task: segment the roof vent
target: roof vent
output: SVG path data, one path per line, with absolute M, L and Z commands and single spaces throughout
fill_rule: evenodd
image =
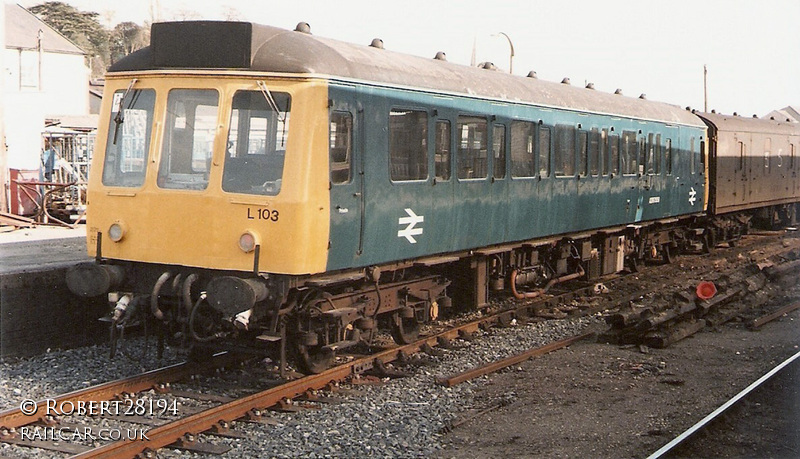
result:
M 566 77 L 562 79 L 561 83 L 563 84 L 570 85 L 570 79 L 567 77 Z
M 752 117 L 756 119 L 758 118 L 757 114 L 753 114 Z
M 623 95 L 623 92 L 621 88 L 617 88 L 614 93 L 616 95 Z
M 594 90 L 595 88 L 595 87 L 594 83 L 590 82 L 584 87 L 587 89 Z
M 739 116 L 737 112 L 735 112 L 734 111 L 733 116 Z
M 478 67 L 483 69 L 490 70 L 497 70 L 497 67 L 491 62 L 483 62 L 479 64 L 478 63 Z
M 775 119 L 773 115 L 772 117 L 771 115 L 770 120 L 774 121 Z
M 688 107 L 685 107 L 686 112 L 687 111 L 691 111 L 691 107 L 690 106 L 686 106 Z
M 374 38 L 369 46 L 372 47 L 380 49 L 384 49 L 384 43 L 382 39 L 378 38 Z
M 527 74 L 528 79 L 529 78 L 538 79 L 537 72 L 532 70 Z
M 711 112 L 712 114 L 716 114 L 716 113 L 715 109 L 712 109 Z
M 640 94 L 639 99 L 646 100 L 647 98 L 645 93 L 641 93 L 643 94 Z
M 437 52 L 434 58 L 436 60 L 447 61 L 446 54 L 446 53 L 442 51 L 438 51 L 440 52 Z
M 306 22 L 299 22 L 294 30 L 294 31 L 303 33 L 307 34 L 311 34 L 311 29 L 310 25 Z

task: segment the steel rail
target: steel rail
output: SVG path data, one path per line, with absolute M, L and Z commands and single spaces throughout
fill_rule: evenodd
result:
M 126 392 L 134 393 L 150 389 L 160 383 L 170 383 L 184 378 L 190 375 L 213 368 L 220 367 L 235 361 L 235 356 L 230 353 L 221 353 L 202 363 L 193 363 L 185 362 L 158 369 L 152 370 L 138 375 L 109 382 L 63 394 L 51 399 L 40 400 L 35 403 L 38 409 L 34 414 L 25 415 L 19 407 L 0 412 L 0 429 L 10 430 L 37 422 L 48 423 L 47 409 L 41 409 L 54 401 L 57 407 L 63 402 L 78 402 L 110 400 Z
M 752 321 L 750 325 L 753 328 L 757 328 L 780 317 L 793 311 L 800 308 L 800 302 L 796 302 L 785 306 L 774 312 L 758 318 Z

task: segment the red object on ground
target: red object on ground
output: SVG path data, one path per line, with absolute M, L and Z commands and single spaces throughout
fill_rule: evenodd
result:
M 717 292 L 715 285 L 712 282 L 704 281 L 699 283 L 696 289 L 696 293 L 698 298 L 705 300 L 707 300 L 715 296 Z

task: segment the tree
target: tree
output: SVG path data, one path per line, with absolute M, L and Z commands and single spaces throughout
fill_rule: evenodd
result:
M 89 60 L 96 64 L 98 59 L 102 62 L 101 66 L 92 65 L 92 77 L 102 76 L 102 72 L 96 75 L 96 67 L 104 69 L 110 61 L 109 33 L 98 21 L 98 13 L 81 11 L 67 4 L 56 1 L 50 1 L 30 8 L 31 12 L 87 52 Z
M 116 25 L 110 34 L 110 42 L 111 64 L 125 56 L 144 47 L 148 46 L 149 42 L 149 27 L 145 26 L 141 26 L 132 22 L 123 22 Z

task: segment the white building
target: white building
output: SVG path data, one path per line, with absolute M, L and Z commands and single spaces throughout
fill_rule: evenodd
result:
M 0 124 L 0 133 L 5 132 L 6 158 L 0 157 L 0 182 L 6 195 L 8 184 L 8 169 L 39 170 L 42 146 L 42 133 L 45 128 L 45 120 L 66 115 L 89 115 L 89 88 L 90 72 L 85 62 L 85 52 L 69 40 L 19 5 L 4 4 L 3 32 L 5 44 L 0 49 L 4 53 L 0 59 L 0 106 Z

